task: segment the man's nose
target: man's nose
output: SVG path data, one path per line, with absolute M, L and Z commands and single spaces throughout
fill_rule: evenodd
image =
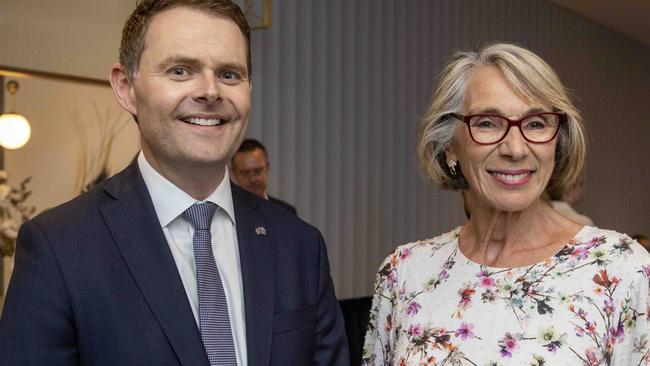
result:
M 263 173 L 261 172 L 254 172 L 251 176 L 251 180 L 257 182 L 261 181 L 262 179 Z
M 201 103 L 207 104 L 211 104 L 220 99 L 220 89 L 219 85 L 218 80 L 214 74 L 210 73 L 204 73 L 201 77 L 197 79 L 197 85 L 194 94 L 194 100 Z

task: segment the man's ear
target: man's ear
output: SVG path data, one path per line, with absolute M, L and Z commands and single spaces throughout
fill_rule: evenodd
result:
M 112 67 L 110 78 L 111 87 L 117 100 L 121 107 L 127 111 L 135 117 L 137 116 L 137 103 L 134 90 L 133 80 L 130 79 L 127 72 L 121 63 L 117 62 Z

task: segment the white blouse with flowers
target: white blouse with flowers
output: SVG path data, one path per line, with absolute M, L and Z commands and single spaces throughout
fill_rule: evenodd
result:
M 548 366 L 605 365 L 650 365 L 649 321 L 650 303 L 650 255 L 637 243 L 624 234 L 586 226 L 554 256 L 534 265 L 516 268 L 494 268 L 478 264 L 463 256 L 458 245 L 459 228 L 438 237 L 401 246 L 389 255 L 379 270 L 363 357 L 363 365 L 518 365 Z

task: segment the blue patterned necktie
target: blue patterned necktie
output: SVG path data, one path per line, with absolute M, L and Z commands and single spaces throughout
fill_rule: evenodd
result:
M 195 229 L 193 237 L 193 245 L 196 267 L 199 306 L 199 322 L 202 339 L 211 366 L 236 366 L 237 362 L 225 293 L 219 272 L 214 257 L 211 242 L 211 234 L 210 229 L 212 218 L 217 208 L 216 204 L 209 202 L 194 204 L 185 211 L 185 215 Z

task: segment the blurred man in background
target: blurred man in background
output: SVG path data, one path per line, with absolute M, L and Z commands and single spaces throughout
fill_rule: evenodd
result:
M 283 201 L 268 195 L 267 190 L 267 181 L 270 164 L 268 160 L 268 155 L 265 146 L 255 139 L 245 139 L 231 161 L 231 170 L 238 184 L 243 188 L 267 200 L 280 206 L 296 215 L 297 213 L 295 207 Z

